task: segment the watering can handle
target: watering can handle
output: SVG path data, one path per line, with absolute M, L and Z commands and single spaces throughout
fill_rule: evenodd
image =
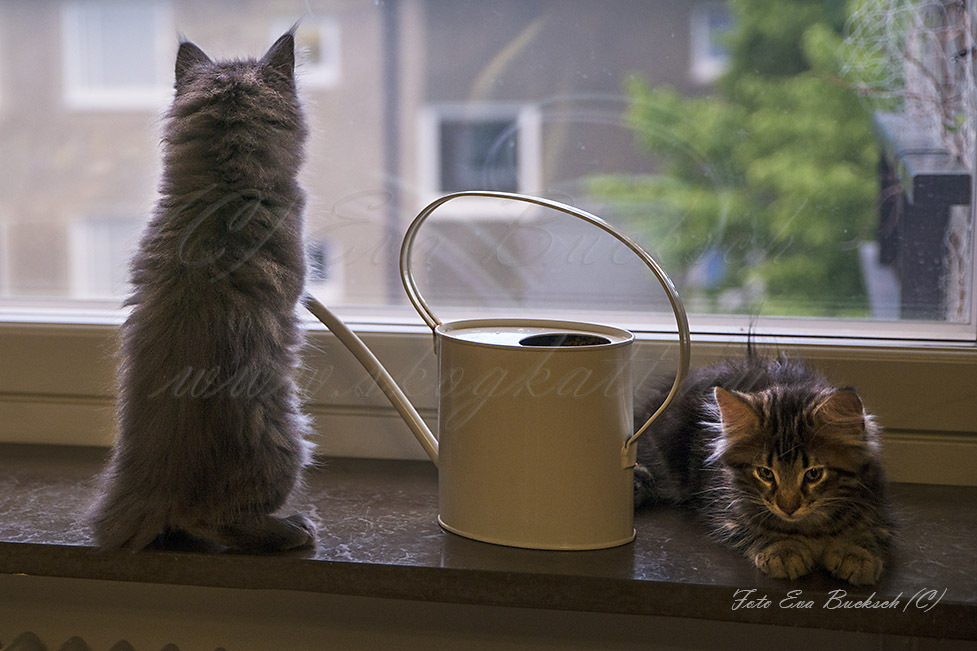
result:
M 627 440 L 622 451 L 626 465 L 634 465 L 634 443 L 672 402 L 681 386 L 688 371 L 689 363 L 690 337 L 687 315 L 674 284 L 654 258 L 634 240 L 597 216 L 569 205 L 538 197 L 513 193 L 490 191 L 463 191 L 442 196 L 423 209 L 408 227 L 402 245 L 400 257 L 400 268 L 401 278 L 409 300 L 427 325 L 433 330 L 443 323 L 435 315 L 418 290 L 411 268 L 411 258 L 414 241 L 422 224 L 437 208 L 451 200 L 462 197 L 482 197 L 515 200 L 548 208 L 571 215 L 596 226 L 619 240 L 640 258 L 651 270 L 660 283 L 667 296 L 677 323 L 680 344 L 678 367 L 673 385 L 659 408 Z

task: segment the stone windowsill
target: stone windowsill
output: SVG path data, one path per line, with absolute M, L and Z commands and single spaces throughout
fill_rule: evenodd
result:
M 92 548 L 89 532 L 77 522 L 91 495 L 91 481 L 106 454 L 103 449 L 0 445 L 0 573 L 215 587 L 279 589 L 435 602 L 678 617 L 956 639 L 977 639 L 977 488 L 895 484 L 892 492 L 903 526 L 897 560 L 876 587 L 855 589 L 821 572 L 791 583 L 762 576 L 736 553 L 708 541 L 692 518 L 678 510 L 641 511 L 636 517 L 637 540 L 631 544 L 604 551 L 552 552 L 515 549 L 474 542 L 442 531 L 437 524 L 437 480 L 434 468 L 427 463 L 331 459 L 309 477 L 306 508 L 319 522 L 317 548 L 283 555 L 262 556 L 182 550 L 105 553 Z M 845 590 L 848 601 L 900 599 L 895 609 L 829 608 L 835 590 Z M 739 590 L 754 589 L 772 602 L 767 608 L 734 608 Z M 801 600 L 814 602 L 809 609 L 784 607 Z M 800 590 L 798 599 L 781 604 L 791 590 Z

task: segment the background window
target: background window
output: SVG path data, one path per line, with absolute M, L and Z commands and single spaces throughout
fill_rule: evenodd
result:
M 340 82 L 341 68 L 340 23 L 331 16 L 317 16 L 304 16 L 298 24 L 295 33 L 298 66 L 300 66 L 300 78 L 307 87 L 328 88 L 336 86 Z M 273 41 L 295 24 L 295 17 L 279 19 L 268 37 Z
M 0 220 L 0 295 L 5 294 L 9 292 L 9 277 L 10 255 L 8 245 L 7 225 L 4 220 Z
M 141 220 L 128 217 L 91 217 L 78 220 L 72 230 L 71 254 L 72 258 L 72 292 L 74 296 L 89 298 L 110 298 L 127 296 L 130 290 L 128 279 L 128 265 L 138 243 L 142 224 Z
M 330 240 L 313 237 L 307 237 L 306 251 L 307 255 L 307 276 L 306 281 L 308 289 L 314 293 L 319 299 L 333 304 L 337 303 L 342 295 L 343 279 L 343 268 L 341 262 L 337 257 L 334 245 Z
M 174 31 L 167 4 L 124 2 L 117 1 L 89 1 L 64 3 L 62 15 L 62 41 L 65 102 L 71 108 L 108 108 L 163 107 L 172 85 L 170 53 L 175 52 Z
M 417 133 L 423 181 L 431 198 L 440 194 L 468 190 L 491 190 L 509 192 L 539 192 L 540 150 L 542 143 L 540 107 L 536 104 L 512 105 L 489 102 L 433 104 L 420 108 L 421 128 Z
M 518 143 L 518 127 L 515 119 L 475 119 L 471 120 L 455 119 L 445 119 L 440 122 L 439 137 L 440 143 L 439 188 L 443 193 L 474 189 L 491 189 L 500 191 L 515 192 L 519 190 Z
M 409 219 L 440 193 L 473 188 L 522 191 L 571 203 L 605 218 L 642 242 L 674 277 L 699 332 L 734 331 L 753 321 L 773 332 L 975 339 L 972 189 L 974 109 L 972 58 L 961 44 L 973 42 L 973 4 L 878 1 L 801 3 L 607 0 L 598 10 L 579 3 L 454 0 L 378 3 L 367 0 L 262 3 L 134 2 L 63 0 L 45 4 L 11 3 L 4 13 L 0 46 L 17 68 L 4 67 L 0 212 L 7 236 L 6 282 L 0 300 L 107 298 L 105 287 L 120 283 L 75 276 L 100 264 L 67 263 L 68 241 L 91 241 L 90 257 L 108 259 L 102 248 L 129 246 L 107 230 L 80 239 L 74 235 L 76 215 L 149 215 L 159 179 L 159 117 L 170 91 L 179 32 L 217 58 L 260 54 L 298 18 L 300 88 L 311 129 L 301 181 L 308 195 L 308 237 L 329 242 L 330 276 L 315 285 L 349 311 L 413 320 L 397 281 L 397 247 Z M 654 325 L 659 303 L 609 244 L 560 218 L 474 201 L 445 207 L 442 222 L 432 217 L 427 273 L 446 301 L 467 302 L 472 284 L 450 257 L 462 250 L 496 303 L 531 310 L 535 301 L 563 295 L 568 310 L 591 304 Z M 599 286 L 599 278 L 614 278 L 612 293 Z M 109 257 L 124 261 L 132 252 L 115 250 Z M 937 174 L 941 184 L 919 188 Z
M 691 75 L 697 80 L 704 83 L 714 82 L 726 68 L 730 56 L 725 41 L 733 27 L 733 19 L 725 3 L 712 2 L 697 5 L 691 14 Z
M 308 270 L 307 274 L 309 282 L 315 283 L 324 282 L 330 279 L 331 274 L 329 266 L 329 256 L 328 243 L 323 241 L 314 241 L 307 246 L 308 256 Z

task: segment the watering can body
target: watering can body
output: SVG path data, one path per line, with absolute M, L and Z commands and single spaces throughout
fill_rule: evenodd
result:
M 484 542 L 540 549 L 596 549 L 624 544 L 634 539 L 632 465 L 622 462 L 621 451 L 632 429 L 631 333 L 615 328 L 573 322 L 493 319 L 450 322 L 436 328 L 440 384 L 438 427 L 439 437 L 439 523 L 447 530 Z

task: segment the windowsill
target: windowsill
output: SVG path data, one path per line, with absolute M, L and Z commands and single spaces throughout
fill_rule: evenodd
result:
M 894 564 L 876 587 L 855 588 L 820 573 L 791 583 L 763 577 L 736 553 L 708 541 L 691 518 L 675 509 L 637 513 L 635 543 L 609 550 L 589 552 L 547 552 L 507 548 L 475 542 L 442 531 L 437 524 L 437 479 L 431 464 L 405 461 L 329 460 L 308 478 L 307 509 L 320 519 L 317 549 L 264 557 L 233 554 L 206 554 L 190 550 L 105 553 L 92 549 L 89 532 L 75 521 L 90 500 L 92 479 L 105 455 L 105 449 L 9 445 L 0 447 L 0 573 L 212 587 L 274 589 L 435 602 L 661 616 L 956 639 L 977 639 L 977 585 L 972 578 L 977 536 L 977 488 L 895 484 L 892 491 L 902 522 L 901 546 Z M 833 590 L 847 590 L 847 600 L 900 598 L 897 609 L 826 608 Z M 736 591 L 754 588 L 772 602 L 766 609 L 734 608 Z M 779 605 L 792 589 L 803 591 L 797 597 L 814 602 L 810 609 L 792 609 Z M 941 597 L 931 606 L 930 593 Z

